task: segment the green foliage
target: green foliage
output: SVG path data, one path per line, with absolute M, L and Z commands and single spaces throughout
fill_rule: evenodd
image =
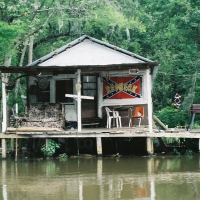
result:
M 195 119 L 195 122 L 192 127 L 192 129 L 200 129 L 200 125 L 198 120 L 198 124 Z
M 175 155 L 181 155 L 181 153 L 175 148 L 174 147 L 173 151 Z
M 68 157 L 69 156 L 65 153 L 61 154 L 59 154 L 59 160 L 62 161 L 66 161 Z
M 188 156 L 195 155 L 197 154 L 193 151 L 194 150 L 189 149 L 187 150 L 186 150 L 184 155 Z
M 185 118 L 183 110 L 173 108 L 169 107 L 165 107 L 167 108 L 164 108 L 157 112 L 156 113 L 155 115 L 166 125 L 168 125 L 169 128 L 173 128 L 177 126 L 183 126 L 189 122 L 185 120 Z
M 47 148 L 45 143 L 44 145 L 43 143 L 42 148 L 43 149 L 41 149 L 45 156 L 50 156 L 54 154 L 55 154 L 56 150 L 56 149 L 60 148 L 59 144 L 54 141 L 55 140 L 50 139 Z
M 198 154 L 193 151 L 195 150 L 188 149 L 184 151 L 180 152 L 175 148 L 174 147 L 173 151 L 175 155 L 180 155 L 191 156 L 196 155 Z
M 16 63 L 16 51 L 13 51 L 13 47 L 16 41 L 17 41 L 17 37 L 19 33 L 18 28 L 17 26 L 11 26 L 8 24 L 4 22 L 0 21 L 0 54 L 0 65 L 4 65 L 6 55 L 10 53 L 11 52 L 13 52 L 14 56 L 15 65 Z
M 9 93 L 9 97 L 7 103 L 7 105 L 11 107 L 12 108 L 16 102 L 17 104 L 18 102 L 18 112 L 19 116 L 22 116 L 24 114 L 25 110 L 25 106 L 22 98 L 21 95 L 26 95 L 26 81 L 25 77 L 18 79 L 19 81 L 19 86 L 21 88 L 19 88 L 16 96 L 16 83 L 15 81 L 15 86 Z M 18 74 L 11 74 L 11 76 L 9 78 L 9 82 L 13 83 L 14 78 L 15 78 L 20 75 Z

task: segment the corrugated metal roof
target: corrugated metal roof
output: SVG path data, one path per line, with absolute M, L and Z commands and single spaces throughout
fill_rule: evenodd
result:
M 150 63 L 154 62 L 145 58 L 120 48 L 109 44 L 85 35 L 64 46 L 39 59 L 28 65 L 29 66 L 77 66 L 96 66 L 94 65 L 102 66 L 120 64 L 118 65 L 127 64 L 133 64 Z

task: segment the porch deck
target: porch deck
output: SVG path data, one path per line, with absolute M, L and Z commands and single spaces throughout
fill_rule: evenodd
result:
M 20 127 L 18 128 L 8 127 L 5 133 L 0 133 L 0 138 L 75 138 L 108 137 L 156 137 L 179 138 L 199 138 L 200 140 L 200 130 L 198 129 L 192 129 L 188 131 L 185 129 L 174 128 L 170 128 L 164 131 L 164 130 L 153 129 L 153 132 L 149 132 L 148 128 L 146 126 L 136 127 L 138 126 L 130 128 L 131 127 L 113 128 L 110 129 L 106 128 L 82 128 L 82 132 L 78 132 L 78 129 L 71 130 L 67 130 L 55 128 L 37 127 Z

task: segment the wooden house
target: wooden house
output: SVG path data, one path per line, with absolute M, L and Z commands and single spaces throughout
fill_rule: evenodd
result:
M 22 119 L 22 127 L 29 127 L 25 131 L 19 128 L 11 132 L 21 136 L 30 135 L 33 137 L 39 137 L 48 138 L 46 135 L 51 131 L 49 138 L 53 137 L 74 137 L 73 130 L 81 137 L 97 137 L 97 147 L 100 143 L 100 150 L 97 149 L 98 154 L 102 153 L 100 139 L 113 130 L 122 138 L 125 130 L 131 129 L 132 132 L 134 127 L 145 127 L 145 131 L 149 133 L 153 133 L 152 122 L 152 100 L 151 93 L 153 80 L 155 77 L 158 67 L 157 63 L 148 59 L 115 46 L 86 35 L 79 38 L 24 67 L 1 67 L 2 79 L 4 115 L 2 125 L 2 132 L 6 134 L 9 125 L 7 121 L 6 106 L 6 91 L 7 87 L 4 73 L 22 73 L 21 77 L 26 75 L 27 79 L 27 103 L 26 116 Z M 121 119 L 122 127 L 116 128 L 115 120 L 110 124 L 112 128 L 107 128 L 107 119 L 106 106 L 112 111 L 117 111 Z M 137 106 L 144 107 L 144 116 L 139 126 L 137 118 L 132 118 Z M 40 127 L 43 128 L 39 132 L 33 128 Z M 55 128 L 59 129 L 59 136 L 56 131 L 52 132 Z M 96 129 L 101 128 L 100 132 L 93 130 Z M 92 127 L 93 133 L 89 128 Z M 129 134 L 124 137 L 130 137 Z

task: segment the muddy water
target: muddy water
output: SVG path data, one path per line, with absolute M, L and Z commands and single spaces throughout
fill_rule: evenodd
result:
M 129 200 L 177 200 L 187 200 L 200 199 L 200 157 L 196 156 L 190 157 L 178 156 L 167 156 L 165 157 L 135 157 L 105 158 L 99 159 L 95 157 L 89 158 L 69 158 L 65 161 L 53 160 L 30 160 L 26 161 L 22 158 L 16 162 L 11 158 L 1 161 L 0 172 L 1 179 L 0 200 L 58 200 L 114 200 L 118 199 Z

